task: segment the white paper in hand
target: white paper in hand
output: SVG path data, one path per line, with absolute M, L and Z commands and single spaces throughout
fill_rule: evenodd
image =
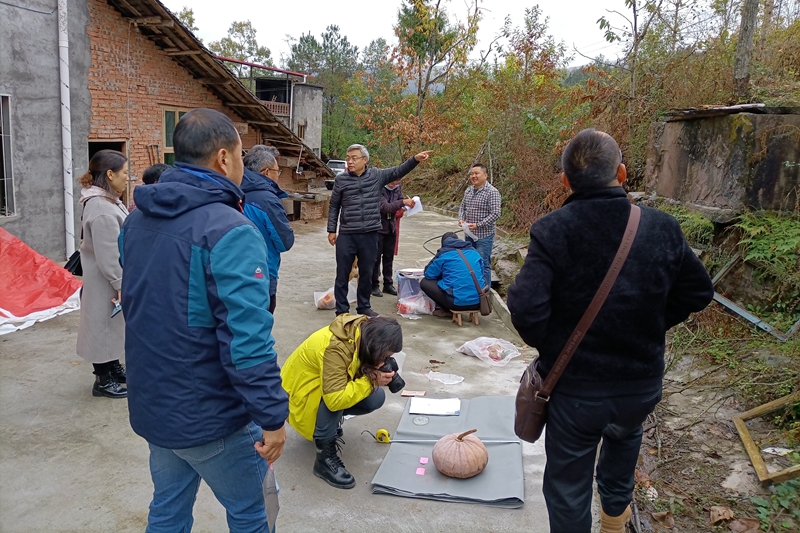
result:
M 478 238 L 469 228 L 469 224 L 466 222 L 462 222 L 461 227 L 463 230 L 465 234 L 465 236 L 469 237 L 476 241 L 478 240 Z
M 406 217 L 417 213 L 423 211 L 423 207 L 419 196 L 415 196 L 411 199 L 415 202 L 413 207 L 410 208 L 406 207 Z

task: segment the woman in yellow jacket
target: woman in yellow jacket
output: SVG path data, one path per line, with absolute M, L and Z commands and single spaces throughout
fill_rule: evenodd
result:
M 381 387 L 392 380 L 395 372 L 383 372 L 379 370 L 390 355 L 402 350 L 402 330 L 396 320 L 383 317 L 369 318 L 363 315 L 341 314 L 331 324 L 315 332 L 289 356 L 281 371 L 283 386 L 289 396 L 289 424 L 306 439 L 314 441 L 317 453 L 313 473 L 334 487 L 348 489 L 355 486 L 355 479 L 346 469 L 339 455 L 337 439 L 342 437 L 341 422 L 343 415 L 360 415 L 369 413 L 381 407 L 385 400 L 385 393 Z

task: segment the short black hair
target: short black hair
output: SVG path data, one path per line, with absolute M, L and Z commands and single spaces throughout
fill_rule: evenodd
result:
M 443 247 L 446 239 L 452 238 L 459 239 L 458 235 L 456 233 L 452 232 L 448 232 L 444 234 L 443 233 L 441 241 Z
M 486 166 L 480 163 L 475 163 L 477 164 L 473 164 L 470 168 L 480 168 L 486 174 L 488 174 L 488 171 Z
M 142 177 L 142 182 L 147 185 L 153 184 L 157 182 L 164 171 L 172 167 L 169 165 L 161 163 L 157 163 L 149 167 L 143 172 Z
M 621 162 L 621 153 L 617 142 L 608 134 L 592 129 L 585 129 L 580 132 L 569 142 L 562 155 L 562 167 L 570 186 L 574 190 L 602 187 L 607 185 L 616 177 L 618 168 Z
M 220 149 L 235 150 L 240 142 L 240 138 L 231 119 L 222 113 L 211 109 L 203 108 L 197 108 L 185 114 L 179 121 L 174 130 L 173 142 L 175 161 L 184 163 L 202 165 L 208 163 Z

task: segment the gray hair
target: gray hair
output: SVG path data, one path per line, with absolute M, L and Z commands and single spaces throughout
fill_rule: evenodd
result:
M 359 150 L 363 157 L 365 157 L 368 162 L 369 158 L 369 153 L 366 147 L 360 144 L 352 144 L 354 145 L 350 145 L 345 152 L 349 152 L 355 150 Z
M 276 147 L 272 146 L 267 146 L 262 144 L 258 144 L 253 146 L 253 147 L 249 149 L 248 153 L 261 151 L 265 151 L 270 154 L 276 158 L 280 156 L 280 153 Z
M 262 145 L 257 145 L 251 149 L 244 158 L 244 166 L 250 170 L 257 173 L 261 173 L 266 169 L 271 167 L 276 164 L 276 159 L 268 149 Z

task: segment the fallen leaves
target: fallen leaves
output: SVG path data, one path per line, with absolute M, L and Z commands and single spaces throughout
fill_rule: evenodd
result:
M 669 529 L 672 529 L 675 525 L 675 521 L 672 512 L 668 511 L 658 512 L 652 513 L 653 519 L 660 525 Z
M 745 518 L 740 518 L 733 521 L 728 524 L 728 528 L 734 533 L 759 533 L 760 529 L 760 523 L 758 519 L 743 517 Z
M 734 515 L 733 511 L 729 507 L 723 506 L 711 506 L 710 511 L 711 525 L 715 525 L 722 521 L 729 520 L 733 519 Z
M 651 483 L 651 479 L 648 474 L 636 468 L 635 473 L 635 481 L 637 485 L 646 489 L 650 488 Z

